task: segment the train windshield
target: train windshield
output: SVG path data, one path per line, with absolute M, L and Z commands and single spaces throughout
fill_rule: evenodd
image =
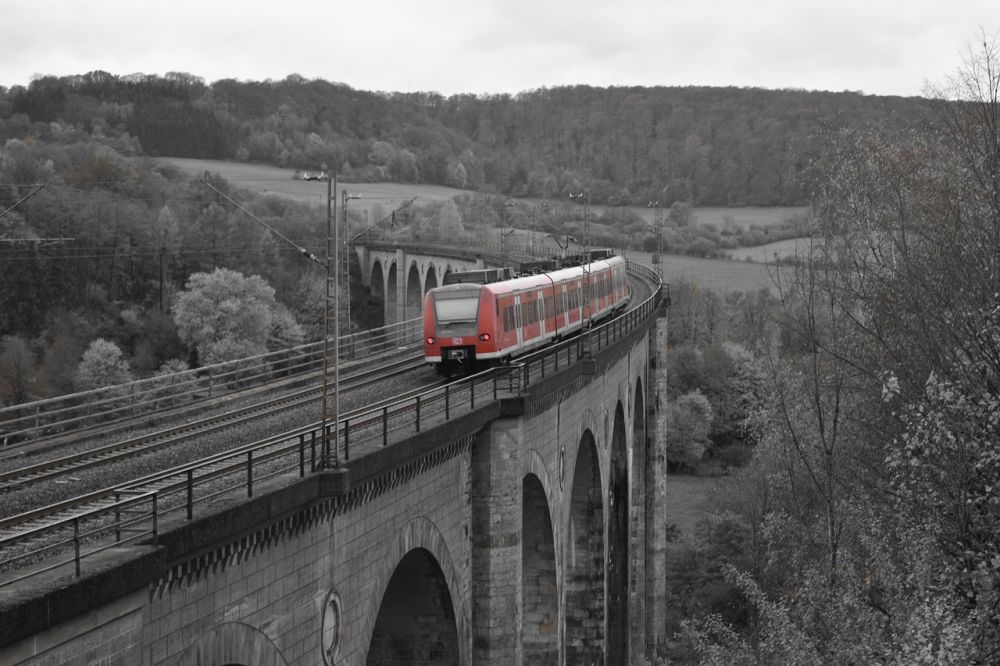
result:
M 478 292 L 473 295 L 450 295 L 436 294 L 434 300 L 436 321 L 440 324 L 471 322 L 477 321 L 477 317 L 479 302 Z

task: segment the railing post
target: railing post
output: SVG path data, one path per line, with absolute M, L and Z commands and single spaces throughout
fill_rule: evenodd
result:
M 388 438 L 387 436 L 388 428 L 387 426 L 388 422 L 388 407 L 383 407 L 382 412 L 383 443 L 383 447 L 387 446 L 387 442 Z
M 498 391 L 497 383 L 498 379 L 497 374 L 499 369 L 494 368 L 492 375 L 493 375 L 493 397 L 494 401 L 497 399 Z
M 475 410 L 475 378 L 470 381 L 470 410 Z
M 155 537 L 157 536 L 158 526 L 158 503 L 157 498 L 158 496 L 156 492 L 154 492 L 152 498 L 152 536 Z
M 420 431 L 421 401 L 420 397 L 418 394 L 416 397 L 416 431 L 418 432 Z
M 304 477 L 305 473 L 305 435 L 300 433 L 299 440 L 299 465 L 300 477 Z
M 193 469 L 187 469 L 187 485 L 186 489 L 187 499 L 187 519 L 190 520 L 193 518 Z
M 77 578 L 81 575 L 80 554 L 79 525 L 79 518 L 75 516 L 73 520 L 74 535 L 73 539 L 74 541 L 74 550 L 75 574 Z
M 449 385 L 445 385 L 445 407 L 446 421 L 450 419 L 450 400 Z
M 253 453 L 252 450 L 247 452 L 247 497 L 253 497 L 253 470 L 252 466 L 253 462 Z
M 316 472 L 316 430 L 311 431 L 310 444 L 310 472 Z
M 344 446 L 345 454 L 344 456 L 345 462 L 350 460 L 349 447 L 349 419 L 345 419 L 344 424 Z

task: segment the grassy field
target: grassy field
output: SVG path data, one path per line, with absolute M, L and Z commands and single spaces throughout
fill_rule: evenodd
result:
M 720 259 L 707 259 L 677 255 L 664 255 L 663 260 L 663 274 L 665 282 L 674 283 L 682 281 L 691 282 L 700 287 L 717 291 L 721 293 L 757 291 L 761 289 L 773 289 L 772 268 L 761 263 Z M 628 250 L 623 253 L 629 258 L 651 266 L 651 254 Z
M 176 167 L 186 174 L 199 176 L 205 172 L 217 173 L 237 187 L 264 194 L 273 194 L 287 197 L 306 203 L 326 204 L 327 184 L 321 181 L 307 181 L 293 180 L 294 169 L 255 164 L 171 157 L 159 159 Z M 384 183 L 342 183 L 339 190 L 360 195 L 364 201 L 375 202 L 393 208 L 414 197 L 426 201 L 437 201 L 449 199 L 464 191 L 436 185 Z M 351 204 L 364 207 L 362 202 Z
M 760 246 L 734 249 L 725 251 L 730 258 L 739 261 L 772 262 L 776 259 L 782 259 L 800 254 L 808 248 L 809 239 L 805 238 L 784 240 Z

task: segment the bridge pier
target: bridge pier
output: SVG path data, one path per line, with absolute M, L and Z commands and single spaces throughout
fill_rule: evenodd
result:
M 666 397 L 667 393 L 667 368 L 668 317 L 666 303 L 659 310 L 653 334 L 649 336 L 649 356 L 654 379 L 652 399 L 648 400 L 647 412 L 655 426 L 647 435 L 646 445 L 648 450 L 647 487 L 647 502 L 648 512 L 646 521 L 647 569 L 646 613 L 647 631 L 647 657 L 652 658 L 664 655 L 666 639 L 664 632 L 666 624 L 667 595 L 666 591 L 667 519 L 669 509 L 666 498 L 667 472 L 665 434 L 667 427 Z
M 473 660 L 475 664 L 492 664 L 501 665 L 521 663 L 521 648 L 518 629 L 521 623 L 520 610 L 520 576 L 522 513 L 521 508 L 521 420 L 508 418 L 496 421 L 477 436 L 472 448 L 471 471 L 472 537 L 472 598 Z

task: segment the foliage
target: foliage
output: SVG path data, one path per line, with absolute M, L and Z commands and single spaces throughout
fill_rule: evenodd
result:
M 29 86 L 0 91 L 0 109 L 10 109 L 0 126 L 0 138 L 24 138 L 24 129 L 68 137 L 79 131 L 106 141 L 122 153 L 134 154 L 139 147 L 147 154 L 234 159 L 312 170 L 326 164 L 346 178 L 366 181 L 427 182 L 519 196 L 559 198 L 588 187 L 595 203 L 644 205 L 653 200 L 701 205 L 792 205 L 806 198 L 800 182 L 793 176 L 818 155 L 818 132 L 823 127 L 910 126 L 929 112 L 925 100 L 840 93 L 701 87 L 614 87 L 566 86 L 509 94 L 440 96 L 434 93 L 379 93 L 352 89 L 346 85 L 292 75 L 282 80 L 254 81 L 219 80 L 210 84 L 187 73 L 118 75 L 97 71 L 81 75 L 37 77 Z
M 668 462 L 678 465 L 693 465 L 700 461 L 708 445 L 708 435 L 713 419 L 713 412 L 708 400 L 702 393 L 696 390 L 678 397 L 668 408 L 666 433 L 664 435 L 666 442 L 666 454 Z
M 181 339 L 197 351 L 200 364 L 206 365 L 266 353 L 269 336 L 279 327 L 286 331 L 292 330 L 295 325 L 288 315 L 280 315 L 273 289 L 259 276 L 246 277 L 237 272 L 225 269 L 217 269 L 211 273 L 193 273 L 186 283 L 186 290 L 178 294 L 174 307 L 174 319 Z
M 756 539 L 755 556 L 726 575 L 752 604 L 757 621 L 744 627 L 715 618 L 688 624 L 690 642 L 704 663 L 831 663 L 995 663 L 1000 656 L 1000 513 L 996 490 L 1000 482 L 1000 461 L 996 449 L 1000 419 L 1000 234 L 1000 110 L 997 49 L 986 42 L 955 79 L 951 102 L 941 98 L 938 121 L 912 133 L 836 132 L 812 176 L 821 243 L 796 269 L 780 274 L 782 313 L 758 341 L 772 390 L 765 407 L 752 421 L 756 447 L 753 463 L 741 473 L 749 482 L 731 503 L 740 510 Z M 768 497 L 765 511 L 741 509 L 761 506 L 752 499 Z
M 133 380 L 131 369 L 120 348 L 114 343 L 99 337 L 92 342 L 84 353 L 77 370 L 76 387 L 80 390 L 109 387 L 127 383 Z
M 32 379 L 34 364 L 33 356 L 27 342 L 17 336 L 4 336 L 0 345 L 0 376 L 3 380 L 3 388 L 9 394 L 11 399 L 15 404 L 23 402 L 27 399 Z

